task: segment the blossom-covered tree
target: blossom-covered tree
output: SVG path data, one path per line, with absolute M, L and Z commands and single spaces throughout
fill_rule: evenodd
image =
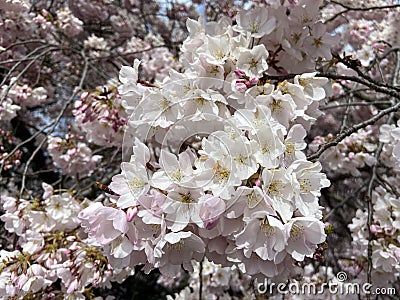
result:
M 0 297 L 16 299 L 128 299 L 258 299 L 263 295 L 257 287 L 259 282 L 282 283 L 299 282 L 317 285 L 327 299 L 338 297 L 322 283 L 346 281 L 355 284 L 369 284 L 374 288 L 387 288 L 395 299 L 392 288 L 400 290 L 397 279 L 400 273 L 400 191 L 398 163 L 400 159 L 399 76 L 400 69 L 398 19 L 400 5 L 395 1 L 358 1 L 298 0 L 165 2 L 161 1 L 52 1 L 0 0 L 0 54 L 1 60 L 0 125 L 1 204 Z M 320 299 L 321 295 L 287 294 L 285 299 Z M 277 290 L 268 292 L 268 299 L 283 298 Z M 371 294 L 360 292 L 356 298 L 373 299 Z M 154 285 L 151 296 L 142 286 Z

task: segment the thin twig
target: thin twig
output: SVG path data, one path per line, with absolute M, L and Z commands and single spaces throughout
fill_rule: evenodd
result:
M 14 147 L 12 151 L 4 158 L 3 158 L 4 160 L 0 167 L 0 174 L 3 169 L 6 161 L 7 160 L 21 147 L 35 138 L 46 129 L 54 125 L 54 122 L 52 122 L 33 134 L 32 136 L 31 136 L 27 139 L 23 141 Z
M 345 103 L 334 105 L 325 106 L 318 108 L 321 110 L 326 110 L 338 108 L 342 107 L 355 106 L 364 106 L 381 105 L 385 105 L 392 104 L 392 102 L 390 101 L 376 101 L 374 102 L 357 102 Z
M 67 108 L 72 102 L 75 98 L 78 92 L 82 90 L 84 81 L 85 81 L 87 75 L 88 67 L 88 61 L 86 56 L 82 50 L 81 54 L 84 60 L 84 65 L 81 78 L 79 84 L 73 93 L 63 106 L 60 112 L 56 118 L 53 125 L 47 134 L 47 136 L 51 134 L 60 120 Z M 29 166 L 33 159 L 37 153 L 45 143 L 46 142 L 46 138 L 44 138 L 39 144 L 27 161 L 24 170 L 22 178 L 22 180 L 20 192 L 20 197 L 21 197 L 25 188 L 26 176 Z
M 378 177 L 377 172 L 379 164 L 379 158 L 382 152 L 384 144 L 383 142 L 379 142 L 377 149 L 375 153 L 375 162 L 372 169 L 372 173 L 370 181 L 369 181 L 367 193 L 365 198 L 367 203 L 367 230 L 368 234 L 367 257 L 367 283 L 372 284 L 372 271 L 373 267 L 372 256 L 372 240 L 374 239 L 374 235 L 371 229 L 373 222 L 373 209 L 372 196 L 373 192 L 374 184 Z M 399 74 L 400 68 L 400 64 L 399 55 L 397 51 L 395 53 L 395 58 L 396 62 L 394 70 L 391 84 L 393 85 L 397 84 L 397 79 Z M 386 123 L 388 124 L 392 123 L 394 116 L 394 112 L 390 113 L 390 114 Z M 367 300 L 370 300 L 370 296 L 371 295 L 367 294 Z M 394 105 L 395 101 L 396 103 L 396 99 L 392 99 Z M 400 104 L 399 101 L 396 105 Z
M 327 221 L 332 214 L 339 208 L 346 204 L 350 199 L 352 199 L 358 194 L 366 187 L 367 183 L 365 183 L 359 187 L 355 192 L 348 196 L 344 199 L 340 200 L 342 201 L 337 204 L 337 205 L 332 208 L 326 216 L 324 216 L 323 220 L 326 221 Z
M 351 106 L 349 105 L 346 108 L 342 122 L 339 132 L 342 133 L 345 129 L 347 127 L 347 123 L 349 116 L 351 108 Z M 347 104 L 350 104 L 354 94 L 350 93 L 347 100 Z
M 400 4 L 389 5 L 381 6 L 360 7 L 354 7 L 348 6 L 342 3 L 335 1 L 331 1 L 331 3 L 339 5 L 345 9 L 335 14 L 331 17 L 323 22 L 325 23 L 325 24 L 334 20 L 338 17 L 341 16 L 346 13 L 352 11 L 365 11 L 376 10 L 387 9 L 396 8 L 400 7 Z
M 199 268 L 199 300 L 202 300 L 203 281 L 202 277 L 203 269 L 203 261 L 204 261 L 203 259 L 200 263 Z
M 365 128 L 366 126 L 374 124 L 377 121 L 383 117 L 393 112 L 397 111 L 400 107 L 400 102 L 397 103 L 397 104 L 391 107 L 381 111 L 378 114 L 371 118 L 363 122 L 353 126 L 352 127 L 345 130 L 340 134 L 337 135 L 334 139 L 327 143 L 322 145 L 318 150 L 317 152 L 307 157 L 308 160 L 314 160 L 318 159 L 321 154 L 329 148 L 336 145 L 345 138 L 355 132 L 362 128 Z
M 13 81 L 9 84 L 5 90 L 4 94 L 0 100 L 0 106 L 6 98 L 8 94 L 11 89 L 19 80 L 26 71 L 42 56 L 52 51 L 59 50 L 54 48 L 50 48 L 42 52 L 36 56 L 32 58 L 32 59 L 21 72 L 18 73 Z M 18 63 L 13 66 L 5 77 L 0 85 L 2 86 L 11 75 L 14 70 L 18 67 L 20 63 Z

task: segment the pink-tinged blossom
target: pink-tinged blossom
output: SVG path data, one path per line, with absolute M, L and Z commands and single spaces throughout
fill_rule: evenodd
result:
M 221 197 L 223 199 L 229 199 L 234 190 L 234 186 L 238 186 L 241 184 L 241 180 L 235 173 L 235 165 L 230 156 L 230 148 L 222 139 L 229 140 L 228 133 L 217 131 L 202 140 L 202 149 L 200 153 L 202 155 L 201 159 L 196 161 L 195 165 L 196 169 L 195 175 L 196 184 L 204 189 L 208 189 L 212 191 L 214 195 Z
M 379 141 L 383 143 L 385 143 L 384 148 L 385 152 L 387 152 L 389 157 L 387 159 L 390 161 L 400 161 L 400 121 L 398 121 L 396 127 L 395 125 L 383 124 L 380 128 L 380 132 Z
M 275 128 L 267 125 L 265 125 L 259 128 L 255 136 L 258 142 L 259 146 L 256 151 L 254 155 L 261 166 L 267 168 L 273 168 L 278 167 L 279 163 L 279 157 L 283 154 L 285 150 L 285 146 L 282 140 L 282 134 L 279 133 L 283 132 Z
M 137 111 L 135 111 L 132 117 L 131 125 L 136 125 L 145 124 L 154 128 L 160 127 L 163 128 L 167 128 L 173 124 L 180 119 L 183 113 L 182 111 L 182 107 L 177 98 L 171 92 L 158 90 L 151 90 L 143 99 L 140 103 Z
M 15 116 L 16 118 L 17 113 L 21 108 L 20 106 L 13 104 L 12 100 L 8 98 L 5 98 L 0 105 L 0 121 L 3 122 L 8 122 L 14 118 Z
M 122 144 L 124 132 L 128 119 L 128 115 L 122 105 L 121 100 L 116 88 L 111 84 L 96 88 L 96 90 L 89 92 L 85 92 L 80 95 L 80 100 L 75 102 L 73 112 L 76 124 L 82 131 L 86 133 L 86 137 L 89 141 L 98 145 L 107 146 L 119 146 Z
M 244 266 L 245 274 L 252 276 L 254 275 L 259 276 L 259 275 L 267 277 L 275 277 L 278 273 L 278 265 L 285 257 L 285 252 L 280 252 L 282 253 L 276 256 L 276 262 L 272 260 L 273 261 L 267 260 L 262 260 L 256 253 L 252 253 L 249 259 L 239 252 L 234 254 L 238 260 L 239 259 Z
M 25 227 L 26 223 L 24 220 L 22 220 L 18 214 L 19 212 L 14 213 L 10 213 L 6 212 L 7 213 L 2 214 L 0 218 L 3 223 L 4 221 L 4 228 L 9 232 L 14 232 L 18 235 L 21 235 Z
M 162 207 L 163 211 L 165 214 L 165 220 L 169 223 L 168 228 L 175 232 L 183 230 L 188 224 L 193 223 L 198 226 L 202 226 L 203 221 L 200 217 L 200 207 L 198 201 L 202 194 L 199 189 L 195 189 L 183 188 L 178 187 L 173 190 L 169 192 L 165 201 Z
M 257 45 L 250 50 L 245 48 L 239 49 L 239 55 L 237 63 L 237 68 L 244 72 L 247 76 L 252 77 L 258 77 L 262 75 L 264 71 L 268 70 L 268 65 L 266 61 L 268 57 L 268 52 L 264 45 Z
M 228 202 L 227 205 L 226 216 L 230 219 L 237 219 L 241 221 L 247 222 L 255 218 L 264 217 L 265 213 L 272 215 L 276 214 L 272 204 L 271 200 L 260 187 L 255 187 L 251 188 L 243 186 L 237 188 L 236 192 Z
M 178 159 L 175 155 L 164 150 L 161 150 L 159 162 L 161 169 L 154 173 L 152 177 L 151 185 L 157 188 L 164 190 L 169 190 L 176 186 L 189 187 L 193 186 L 193 169 L 192 165 L 194 161 L 193 152 L 192 154 L 189 150 L 184 152 L 180 153 Z
M 263 189 L 266 194 L 270 197 L 270 201 L 272 206 L 282 219 L 285 223 L 292 217 L 295 209 L 292 199 L 295 189 L 294 183 L 291 174 L 287 169 L 283 168 L 277 169 L 264 169 L 262 173 Z
M 230 42 L 228 36 L 224 35 L 214 36 L 216 37 L 207 36 L 206 39 L 206 43 L 207 47 L 205 49 L 205 58 L 208 63 L 214 65 L 223 65 L 228 58 L 231 50 L 230 47 Z
M 129 207 L 126 212 L 127 216 L 127 222 L 131 222 L 136 215 L 137 215 L 139 210 L 138 206 L 133 206 L 135 207 Z
M 126 215 L 123 211 L 110 207 L 105 207 L 100 203 L 97 202 L 92 204 L 88 207 L 81 211 L 78 216 L 81 220 L 81 225 L 88 233 L 89 237 L 91 237 L 101 244 L 107 244 L 111 242 L 118 237 L 124 234 L 128 231 L 129 227 L 128 223 L 126 219 Z
M 297 184 L 299 188 L 296 188 L 295 199 L 296 207 L 303 216 L 315 216 L 315 214 L 319 214 L 318 199 L 321 195 L 320 189 L 330 187 L 330 182 L 324 173 L 321 173 L 322 167 L 319 162 L 312 162 L 304 160 L 296 160 L 290 165 L 289 170 L 294 176 L 295 184 Z
M 327 94 L 326 89 L 329 89 L 329 79 L 322 77 L 316 77 L 316 72 L 312 73 L 305 73 L 300 75 L 296 75 L 294 79 L 294 83 L 299 85 L 304 88 L 304 95 L 308 98 L 312 100 L 317 101 L 322 100 Z
M 324 58 L 328 60 L 332 58 L 331 47 L 337 43 L 338 36 L 333 36 L 326 31 L 326 26 L 322 22 L 318 22 L 311 28 L 311 35 L 305 39 L 304 44 L 306 48 L 307 54 L 315 58 L 319 57 Z
M 281 221 L 271 216 L 265 215 L 267 216 L 258 216 L 248 221 L 243 231 L 236 235 L 235 243 L 236 243 L 238 249 L 243 249 L 244 257 L 251 258 L 252 253 L 256 253 L 262 260 L 275 261 L 278 254 L 285 249 L 287 239 L 284 226 Z
M 312 257 L 318 244 L 319 244 L 325 241 L 326 235 L 324 231 L 324 224 L 316 218 L 310 217 L 295 217 L 288 222 L 284 225 L 286 230 L 287 242 L 286 250 L 295 260 L 299 261 L 303 261 L 305 257 Z
M 187 120 L 203 122 L 208 120 L 213 121 L 215 120 L 215 116 L 219 114 L 218 102 L 225 102 L 224 98 L 221 94 L 214 92 L 209 91 L 206 93 L 201 90 L 194 90 L 191 94 L 190 98 L 183 103 L 184 113 L 187 117 L 186 116 Z M 216 79 L 214 82 L 218 82 Z
M 306 107 L 311 103 L 312 99 L 308 98 L 304 93 L 304 87 L 298 84 L 294 84 L 287 81 L 283 81 L 285 82 L 280 83 L 277 88 L 277 91 L 279 91 L 283 94 L 289 94 L 292 98 L 296 105 L 296 110 L 305 110 Z
M 179 232 L 175 232 L 167 233 L 156 245 L 154 249 L 155 265 L 159 269 L 162 274 L 172 277 L 180 271 L 182 265 L 185 270 L 187 270 L 192 273 L 193 269 L 191 262 L 193 260 L 201 259 L 205 250 L 205 245 L 202 239 L 191 232 L 181 231 Z
M 373 241 L 372 246 L 373 250 L 371 258 L 372 258 L 372 263 L 374 268 L 382 270 L 385 272 L 390 273 L 395 272 L 395 266 L 400 263 L 400 248 L 393 244 L 389 244 L 387 248 L 381 246 L 379 242 Z
M 68 7 L 64 7 L 56 11 L 57 17 L 57 21 L 56 23 L 60 30 L 69 37 L 73 37 L 79 35 L 82 31 L 83 33 L 83 22 L 75 16 L 72 13 Z
M 140 206 L 139 208 L 138 215 L 144 223 L 149 224 L 161 224 L 162 220 L 162 216 L 164 212 L 163 207 L 166 199 L 166 195 L 155 190 L 151 190 L 151 194 L 147 194 L 139 197 L 138 202 Z
M 121 94 L 122 104 L 129 114 L 135 110 L 141 99 L 140 91 L 142 90 L 140 85 L 138 85 L 138 71 L 141 61 L 137 59 L 135 59 L 133 67 L 127 66 L 122 67 L 119 73 L 119 79 L 122 84 L 118 88 L 118 92 Z
M 42 188 L 44 191 L 42 198 L 45 200 L 49 199 L 53 194 L 54 190 L 52 186 L 44 182 L 42 184 Z
M 57 223 L 56 228 L 64 230 L 65 229 L 72 229 L 76 227 L 79 223 L 77 217 L 76 219 L 76 214 L 80 211 L 81 207 L 78 202 L 67 193 L 64 193 L 60 195 L 54 195 L 45 201 L 45 206 L 46 214 L 51 218 Z
M 222 214 L 225 212 L 226 206 L 225 202 L 221 198 L 208 194 L 200 196 L 198 203 L 200 207 L 199 211 L 199 215 L 203 222 L 206 229 L 210 229 L 214 228 L 217 224 Z
M 92 151 L 85 142 L 79 141 L 79 137 L 77 137 L 78 141 L 75 140 L 74 137 L 67 134 L 65 139 L 50 136 L 48 139 L 48 150 L 53 160 L 55 166 L 62 169 L 65 174 L 75 177 L 82 175 L 87 175 L 93 172 L 96 168 L 102 156 L 98 155 L 93 155 Z
M 45 243 L 44 238 L 41 233 L 27 229 L 26 232 L 21 235 L 21 239 L 19 240 L 19 244 L 21 245 L 23 252 L 27 253 L 32 254 L 39 252 L 44 247 Z
M 7 95 L 11 99 L 12 99 L 14 103 L 19 105 L 22 107 L 26 107 L 31 108 L 39 106 L 44 105 L 48 102 L 48 92 L 44 87 L 40 87 L 32 88 L 26 84 L 20 84 L 16 82 L 17 80 L 15 77 L 10 80 L 13 82 L 15 81 Z
M 39 291 L 43 288 L 51 284 L 53 282 L 45 277 L 47 277 L 47 270 L 39 264 L 33 264 L 27 269 L 26 274 L 21 274 L 18 278 L 16 282 L 17 288 L 23 291 L 24 295 L 30 292 L 35 293 Z
M 249 35 L 253 38 L 260 38 L 267 34 L 271 33 L 275 28 L 275 24 L 276 18 L 270 15 L 268 9 L 264 7 L 259 8 L 250 10 L 243 10 L 238 13 L 236 20 L 238 24 L 234 28 L 234 30 L 239 32 L 245 35 Z
M 305 161 L 306 157 L 303 151 L 307 145 L 304 140 L 307 134 L 307 133 L 303 126 L 299 124 L 294 124 L 289 130 L 284 142 L 285 146 L 285 161 L 288 166 L 292 161 L 300 159 Z
M 145 194 L 150 188 L 148 175 L 146 167 L 137 161 L 131 162 L 125 162 L 121 164 L 121 174 L 113 175 L 112 181 L 109 186 L 110 189 L 119 195 L 117 202 L 117 206 L 121 208 L 126 208 L 137 205 L 137 201 L 140 196 Z
M 119 72 L 119 80 L 123 84 L 118 87 L 118 91 L 122 94 L 125 94 L 131 91 L 135 91 L 138 79 L 139 68 L 141 61 L 137 59 L 135 59 L 133 66 L 134 67 L 124 66 L 123 66 Z
M 287 128 L 289 127 L 289 122 L 295 117 L 295 113 L 296 105 L 292 97 L 288 94 L 283 94 L 280 92 L 270 95 L 261 95 L 256 98 L 256 103 L 265 107 L 270 110 L 272 118 Z

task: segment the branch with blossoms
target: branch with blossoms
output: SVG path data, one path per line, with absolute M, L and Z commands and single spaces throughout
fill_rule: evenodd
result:
M 156 268 L 165 276 L 173 277 L 183 269 L 193 273 L 193 261 L 201 261 L 205 258 L 226 267 L 234 265 L 246 274 L 256 277 L 287 278 L 293 276 L 301 263 L 313 257 L 326 237 L 318 200 L 322 189 L 330 184 L 321 170 L 321 163 L 306 161 L 304 137 L 318 115 L 317 105 L 329 92 L 329 80 L 309 73 L 294 76 L 293 82 L 283 81 L 274 84 L 261 79 L 269 68 L 268 58 L 275 46 L 277 21 L 273 16 L 285 7 L 279 7 L 274 10 L 263 7 L 259 10 L 245 10 L 238 13 L 235 25 L 227 17 L 213 23 L 212 30 L 200 21 L 188 20 L 189 35 L 182 47 L 183 72 L 173 72 L 161 82 L 154 85 L 144 84 L 140 77 L 141 61 L 136 60 L 132 66 L 122 66 L 119 76 L 121 84 L 118 89 L 123 105 L 130 116 L 123 145 L 130 151 L 121 165 L 122 173 L 113 177 L 108 193 L 111 197 L 113 217 L 122 212 L 126 215 L 122 228 L 91 226 L 105 222 L 103 212 L 111 208 L 97 204 L 90 206 L 81 213 L 82 225 L 91 237 L 98 236 L 97 242 L 110 247 L 106 257 L 118 264 L 141 264 L 146 273 Z M 310 33 L 309 40 L 330 41 L 332 37 L 318 32 L 316 37 Z M 286 49 L 280 47 L 272 63 L 286 63 L 277 59 Z M 329 53 L 314 46 L 315 55 Z M 322 24 L 316 20 L 310 26 L 321 29 Z M 112 236 L 112 240 L 102 238 L 106 230 Z M 315 62 L 310 58 L 306 63 L 315 67 Z M 299 26 L 297 19 L 286 20 Z M 114 255 L 117 248 L 126 252 Z M 201 283 L 197 293 L 202 294 Z M 275 71 L 284 68 L 276 65 Z
M 399 275 L 399 162 L 400 156 L 399 111 L 398 3 L 383 1 L 352 3 L 348 1 L 275 0 L 271 1 L 208 1 L 189 3 L 146 1 L 0 1 L 0 53 L 1 61 L 0 122 L 2 127 L 0 145 L 2 248 L 0 252 L 0 296 L 18 298 L 98 298 L 127 297 L 181 299 L 237 299 L 261 297 L 257 283 L 273 284 L 295 281 L 323 288 L 322 283 L 341 280 L 334 275 L 346 273 L 349 283 L 370 283 L 374 287 L 400 288 L 395 280 Z M 148 294 L 141 293 L 142 286 L 150 285 Z M 276 291 L 267 296 L 273 299 L 281 296 Z M 309 291 L 306 299 L 316 299 Z

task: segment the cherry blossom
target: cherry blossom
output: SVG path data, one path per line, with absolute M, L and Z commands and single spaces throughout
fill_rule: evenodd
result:
M 398 243 L 400 226 L 399 178 L 400 143 L 398 107 L 398 17 L 399 5 L 392 1 L 319 1 L 299 0 L 190 2 L 124 1 L 28 1 L 0 0 L 0 49 L 2 77 L 0 99 L 0 146 L 2 247 L 0 254 L 0 298 L 22 298 L 109 299 L 129 292 L 120 285 L 128 276 L 134 283 L 140 278 L 158 278 L 157 284 L 164 286 L 168 299 L 253 299 L 259 296 L 252 284 L 263 279 L 276 283 L 296 280 L 321 286 L 321 282 L 334 281 L 334 273 L 346 271 L 352 282 L 398 287 L 400 251 Z M 266 295 L 273 300 L 280 295 Z

